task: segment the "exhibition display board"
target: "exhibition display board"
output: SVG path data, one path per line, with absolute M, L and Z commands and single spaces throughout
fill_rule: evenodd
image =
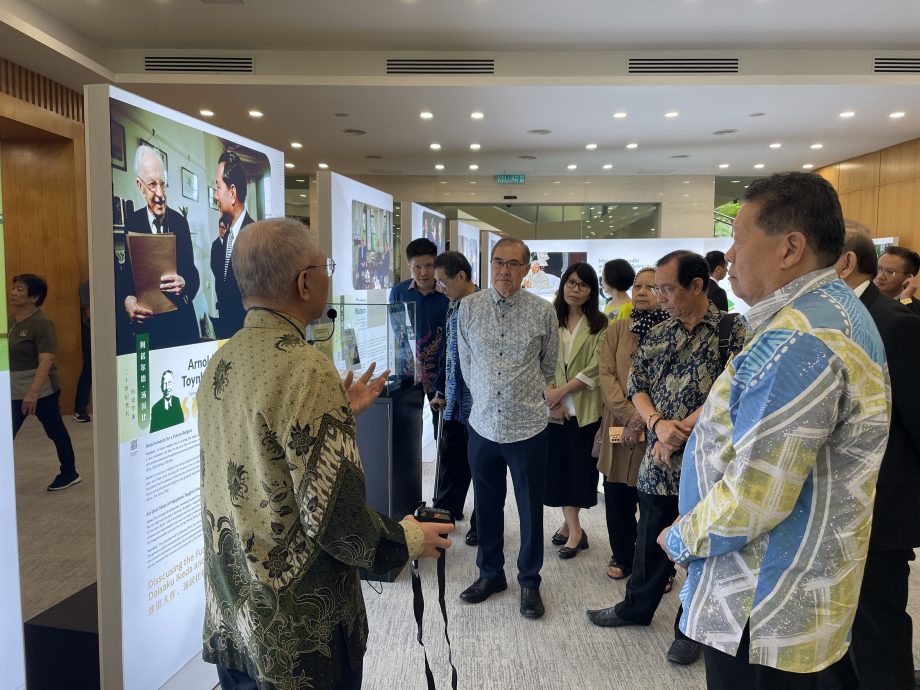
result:
M 470 262 L 473 273 L 471 277 L 473 283 L 480 285 L 480 271 L 481 267 L 480 254 L 480 232 L 479 228 L 459 220 L 451 222 L 451 249 L 462 253 Z
M 282 153 L 112 87 L 93 86 L 86 89 L 87 139 L 95 392 L 95 445 L 97 457 L 97 528 L 102 686 L 145 690 L 161 687 L 200 653 L 204 606 L 202 521 L 199 490 L 200 468 L 196 395 L 203 370 L 221 342 L 240 327 L 245 314 L 230 262 L 234 238 L 251 222 L 284 214 Z
M 524 288 L 551 301 L 559 285 L 560 277 L 569 265 L 581 261 L 586 261 L 597 271 L 599 278 L 605 262 L 617 258 L 627 260 L 635 270 L 654 266 L 661 257 L 675 250 L 689 250 L 704 256 L 708 251 L 717 250 L 726 252 L 733 242 L 731 238 L 670 238 L 666 239 L 578 240 L 532 240 L 527 243 L 531 251 L 531 267 L 521 284 Z M 726 279 L 719 284 L 727 292 L 730 312 L 745 313 L 749 306 L 732 292 L 730 282 Z
M 491 272 L 490 261 L 495 244 L 503 237 L 498 234 L 486 231 L 485 236 L 487 247 L 482 256 L 482 269 L 483 283 L 479 286 L 486 288 L 491 286 Z
M 0 666 L 3 670 L 5 686 L 16 690 L 25 687 L 25 671 L 23 649 L 23 633 L 20 588 L 12 430 L 11 426 L 9 361 L 6 298 L 0 301 L 0 421 L 0 506 L 0 553 L 4 554 L 8 566 L 0 570 L 0 634 Z M 6 286 L 5 268 L 2 184 L 0 179 L 0 285 Z
M 410 204 L 411 212 L 409 216 L 411 226 L 409 236 L 411 240 L 423 238 L 431 240 L 437 247 L 438 255 L 446 250 L 447 232 L 446 219 L 444 215 L 415 203 Z

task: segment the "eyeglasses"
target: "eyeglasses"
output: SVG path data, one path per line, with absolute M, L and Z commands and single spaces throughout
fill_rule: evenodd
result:
M 673 294 L 676 288 L 672 289 L 672 288 L 660 286 L 650 287 L 649 290 L 654 294 L 663 296 L 666 298 L 670 298 Z
M 521 268 L 527 264 L 519 261 L 512 260 L 508 261 L 492 258 L 491 263 L 494 268 L 502 269 L 507 267 L 512 270 L 516 270 Z
M 328 277 L 332 277 L 334 273 L 336 266 L 335 262 L 331 259 L 327 259 L 327 260 L 324 264 L 312 265 L 307 266 L 303 268 L 301 272 L 314 268 L 322 268 L 326 269 L 326 274 Z
M 168 183 L 164 180 L 158 180 L 147 182 L 138 178 L 145 187 L 152 193 L 156 193 L 157 187 L 165 191 L 168 187 Z
M 588 284 L 570 279 L 568 279 L 565 284 L 565 286 L 572 290 L 577 290 L 590 289 Z
M 887 269 L 879 268 L 878 273 L 882 274 L 888 277 L 893 277 L 898 274 L 911 275 L 909 272 L 901 271 L 896 271 L 891 269 Z

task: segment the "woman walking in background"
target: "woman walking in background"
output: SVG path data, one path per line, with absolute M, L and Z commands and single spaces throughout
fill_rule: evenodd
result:
M 546 400 L 550 416 L 547 473 L 544 505 L 562 507 L 565 523 L 552 538 L 553 544 L 561 546 L 558 556 L 563 559 L 573 558 L 582 549 L 588 548 L 588 541 L 579 521 L 579 510 L 597 505 L 598 473 L 591 452 L 602 411 L 602 404 L 598 380 L 598 354 L 608 322 L 599 309 L 599 292 L 597 274 L 589 264 L 580 262 L 569 267 L 562 275 L 554 303 L 559 325 L 560 344 L 554 381 L 547 389 Z

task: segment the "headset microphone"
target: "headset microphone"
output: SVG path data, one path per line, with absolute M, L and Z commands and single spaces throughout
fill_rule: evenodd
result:
M 335 329 L 335 322 L 338 314 L 336 310 L 331 307 L 326 313 L 326 317 L 330 319 L 332 323 L 332 329 L 330 333 L 327 337 L 318 339 L 311 339 L 307 341 L 311 346 L 318 342 L 324 342 L 329 340 L 333 337 Z

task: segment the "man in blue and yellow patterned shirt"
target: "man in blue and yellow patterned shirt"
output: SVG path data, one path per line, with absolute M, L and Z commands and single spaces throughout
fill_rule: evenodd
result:
M 704 644 L 708 688 L 814 688 L 816 672 L 840 659 L 847 650 L 867 553 L 876 481 L 887 438 L 891 401 L 884 347 L 868 312 L 833 269 L 844 242 L 844 224 L 837 194 L 823 178 L 809 173 L 780 173 L 754 183 L 747 189 L 734 226 L 734 243 L 727 254 L 733 291 L 753 307 L 744 315 L 749 339 L 713 386 L 685 450 L 680 488 L 680 519 L 660 534 L 659 542 L 674 561 L 689 568 L 681 596 L 684 610 L 680 628 L 690 637 Z

